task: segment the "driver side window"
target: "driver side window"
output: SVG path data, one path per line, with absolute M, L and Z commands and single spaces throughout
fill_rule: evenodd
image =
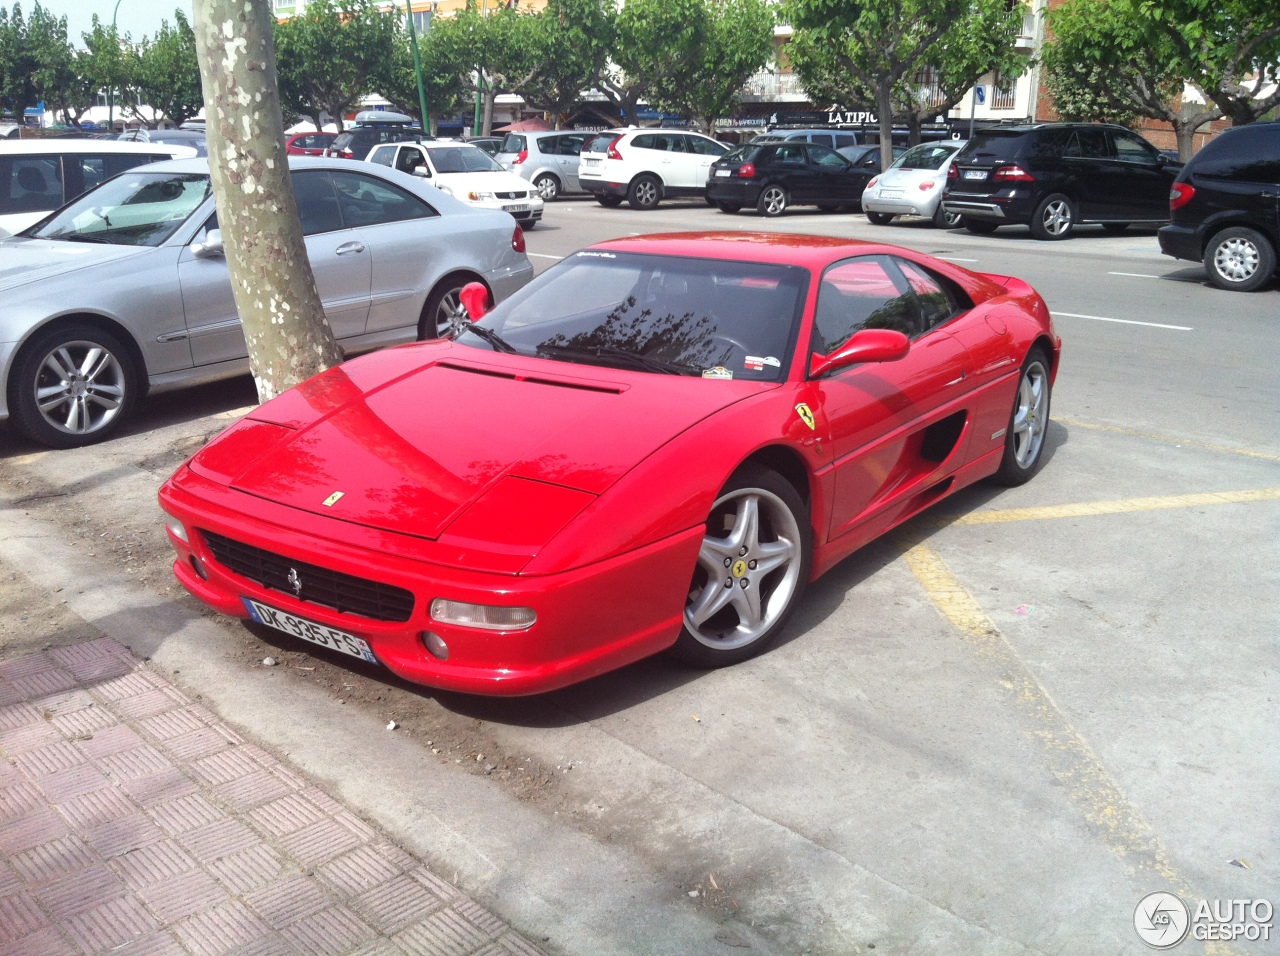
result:
M 856 332 L 866 328 L 894 329 L 912 337 L 921 332 L 917 305 L 909 287 L 887 256 L 862 256 L 835 264 L 824 273 L 818 297 L 810 349 L 812 353 L 828 355 L 848 342 Z

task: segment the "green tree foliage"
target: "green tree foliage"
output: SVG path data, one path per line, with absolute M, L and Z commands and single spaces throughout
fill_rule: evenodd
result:
M 551 113 L 556 128 L 578 99 L 583 90 L 595 84 L 604 72 L 614 37 L 615 12 L 613 0 L 548 0 L 547 6 L 533 18 L 537 71 L 517 90 L 530 106 Z
M 36 85 L 35 75 L 40 66 L 37 51 L 32 44 L 27 22 L 19 4 L 15 3 L 11 11 L 0 8 L 0 99 L 6 109 L 11 111 L 18 123 L 22 123 L 25 109 L 34 107 L 39 102 L 39 91 Z M 40 14 L 41 8 L 36 5 L 36 16 Z
M 134 81 L 140 99 L 176 126 L 198 114 L 203 105 L 202 92 L 194 33 L 182 10 L 174 9 L 175 23 L 172 27 L 164 20 L 154 37 L 144 40 L 138 51 Z
M 466 87 L 462 76 L 465 66 L 449 59 L 451 51 L 449 45 L 442 41 L 437 22 L 417 35 L 428 113 L 428 123 L 443 116 L 452 116 L 459 110 Z M 403 18 L 393 13 L 396 19 L 393 55 L 377 79 L 377 91 L 399 111 L 417 117 L 420 112 L 420 107 L 410 35 Z
M 743 85 L 749 77 L 770 62 L 774 56 L 772 33 L 775 20 L 773 9 L 765 0 L 705 0 L 702 41 L 693 60 L 682 64 L 673 60 L 671 68 L 655 83 L 649 97 L 658 107 L 688 116 L 709 133 L 715 119 L 733 112 Z
M 136 73 L 136 56 L 128 33 L 122 38 L 114 24 L 103 24 L 95 13 L 92 18 L 90 31 L 81 35 L 87 51 L 80 61 L 83 76 L 87 79 L 94 91 L 103 90 L 116 91 L 114 120 L 120 115 L 123 104 L 137 100 L 130 95 L 131 82 Z
M 443 55 L 448 62 L 462 64 L 463 87 L 480 98 L 483 105 L 482 134 L 488 135 L 492 127 L 493 102 L 497 94 L 518 91 L 533 81 L 542 65 L 539 61 L 540 37 L 535 15 L 520 13 L 506 6 L 485 17 L 473 4 L 454 17 L 442 20 L 432 28 L 443 48 Z
M 32 77 L 39 99 L 44 101 L 45 108 L 70 125 L 78 126 L 80 118 L 93 104 L 96 91 L 84 73 L 84 57 L 73 48 L 68 39 L 66 17 L 57 17 L 37 4 L 28 23 L 27 41 L 34 54 L 38 65 Z
M 849 96 L 869 93 L 880 124 L 882 161 L 886 169 L 892 161 L 891 144 L 895 92 L 922 68 L 933 65 L 942 52 L 941 41 L 970 10 L 973 0 L 787 0 L 785 8 L 795 32 L 787 53 L 807 90 L 836 83 L 842 75 L 848 78 Z
M 274 34 L 281 104 L 284 112 L 309 117 L 319 129 L 323 112 L 341 129 L 344 114 L 364 96 L 374 91 L 378 79 L 395 56 L 396 19 L 380 13 L 371 0 L 316 0 L 308 3 L 302 14 L 276 24 Z
M 628 0 L 617 14 L 611 63 L 600 78 L 599 87 L 612 102 L 618 106 L 627 122 L 635 123 L 639 102 L 654 90 L 673 85 L 672 77 L 689 77 L 696 73 L 707 31 L 705 0 Z

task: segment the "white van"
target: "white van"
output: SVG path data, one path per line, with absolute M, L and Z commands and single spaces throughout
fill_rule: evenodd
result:
M 159 161 L 192 157 L 197 153 L 192 147 L 166 144 L 134 143 L 92 139 L 45 138 L 0 141 L 0 238 L 12 235 L 39 221 L 49 213 L 105 180 L 133 167 Z

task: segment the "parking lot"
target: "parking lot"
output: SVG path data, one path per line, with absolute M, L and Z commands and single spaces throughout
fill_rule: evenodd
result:
M 154 397 L 121 436 L 101 446 L 49 453 L 0 430 L 0 634 L 5 656 L 102 633 L 117 638 L 262 746 L 284 757 L 550 952 L 581 954 L 823 953 L 1138 953 L 1146 950 L 1133 930 L 1134 907 L 1146 893 L 1169 889 L 1187 900 L 1278 898 L 1280 754 L 1275 738 L 1280 515 L 1280 289 L 1238 295 L 1209 288 L 1199 267 L 1160 256 L 1153 231 L 1110 236 L 1086 226 L 1066 243 L 1037 243 L 1019 226 L 981 237 L 910 221 L 872 227 L 863 216 L 797 211 L 775 220 L 718 213 L 700 202 L 667 202 L 647 214 L 572 197 L 552 204 L 526 242 L 539 271 L 588 243 L 624 234 L 705 229 L 806 231 L 898 243 L 983 271 L 1023 277 L 1045 296 L 1064 342 L 1045 469 L 1022 488 L 972 487 L 843 562 L 815 584 L 775 648 L 726 671 L 696 672 L 659 657 L 551 695 L 515 700 L 480 700 L 389 681 L 385 672 L 212 617 L 173 583 L 155 488 L 184 458 L 254 400 L 248 379 Z M 1271 942 L 1183 943 L 1180 952 L 1273 952 L 1280 944 Z

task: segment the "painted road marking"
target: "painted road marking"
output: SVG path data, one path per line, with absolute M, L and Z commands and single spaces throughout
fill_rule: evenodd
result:
M 1190 507 L 1280 500 L 1280 488 L 1263 488 L 1249 490 L 1135 498 L 1038 507 L 970 512 L 946 523 L 950 525 L 972 525 L 1128 513 L 1158 510 L 1169 510 Z
M 1174 325 L 1147 322 L 1089 315 L 1053 311 L 1051 315 L 1058 316 L 1079 318 L 1114 323 L 1135 325 L 1173 330 L 1188 331 L 1193 331 L 1193 328 Z
M 1217 444 L 1190 439 L 1176 438 L 1122 427 L 1082 421 L 1070 418 L 1054 419 L 1064 425 L 1131 436 L 1159 442 L 1248 457 L 1280 463 L 1280 454 Z
M 1160 878 L 1186 898 L 1197 897 L 1183 877 L 1174 868 L 1160 838 L 1114 780 L 1090 745 L 1076 730 L 1009 641 L 942 560 L 926 543 L 918 542 L 905 553 L 904 559 L 938 611 L 962 634 L 977 659 L 1019 709 L 1051 773 L 1063 787 L 1068 799 L 1108 848 L 1133 870 Z M 1210 941 L 1203 952 L 1219 954 L 1232 952 L 1228 946 Z
M 533 257 L 545 258 L 555 260 L 561 260 L 565 257 L 560 256 L 545 254 L 530 253 L 526 253 L 528 256 Z
M 1142 274 L 1122 272 L 1116 272 L 1112 271 L 1107 273 L 1110 275 L 1131 277 L 1154 278 L 1162 278 L 1161 276 L 1150 274 Z

